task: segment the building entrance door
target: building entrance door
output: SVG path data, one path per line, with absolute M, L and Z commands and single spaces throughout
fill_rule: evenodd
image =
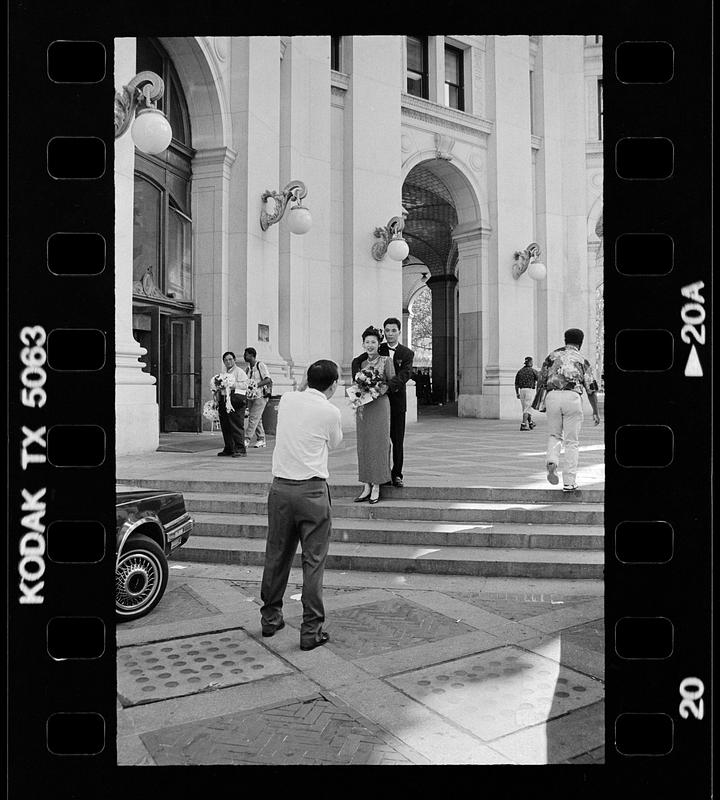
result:
M 161 432 L 185 431 L 198 432 L 202 430 L 200 353 L 201 341 L 201 323 L 199 314 L 184 313 L 157 305 L 145 305 L 135 304 L 133 310 L 133 334 L 138 343 L 148 351 L 143 358 L 144 363 L 143 370 L 153 375 L 156 379 L 157 399 L 159 410 L 159 426 Z
M 201 314 L 168 314 L 161 316 L 161 325 L 162 363 L 160 373 L 160 384 L 159 401 L 161 420 L 161 428 L 162 432 L 183 431 L 201 432 L 202 428 L 201 387 Z

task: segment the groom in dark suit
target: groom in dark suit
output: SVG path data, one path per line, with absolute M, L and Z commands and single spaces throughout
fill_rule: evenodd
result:
M 403 487 L 403 466 L 405 425 L 407 405 L 406 394 L 406 383 L 411 378 L 414 355 L 413 351 L 399 342 L 401 323 L 397 318 L 388 318 L 383 322 L 385 340 L 379 347 L 378 351 L 380 355 L 386 356 L 392 354 L 396 376 L 391 380 L 388 392 L 390 403 L 390 434 L 392 445 L 392 465 L 391 474 L 393 486 Z

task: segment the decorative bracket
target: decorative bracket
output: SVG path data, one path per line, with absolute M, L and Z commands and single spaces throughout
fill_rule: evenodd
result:
M 531 243 L 523 250 L 514 252 L 514 261 L 512 267 L 512 275 L 515 280 L 519 279 L 521 275 L 525 273 L 532 261 L 539 259 L 542 251 L 537 243 Z
M 125 133 L 132 121 L 138 106 L 155 108 L 158 100 L 164 95 L 164 82 L 162 78 L 152 71 L 144 71 L 137 74 L 127 85 L 123 86 L 122 91 L 115 94 L 114 113 L 115 139 L 117 139 Z
M 263 206 L 260 217 L 260 224 L 263 231 L 265 231 L 272 225 L 280 221 L 284 215 L 287 205 L 290 200 L 297 202 L 298 206 L 302 207 L 302 200 L 307 194 L 307 189 L 305 185 L 302 181 L 290 181 L 281 192 L 266 190 L 261 196 Z M 266 209 L 266 204 L 269 199 L 274 200 L 274 208 L 270 213 Z
M 455 140 L 453 137 L 446 134 L 436 133 L 435 136 L 436 154 L 436 158 L 449 161 L 453 159 L 452 150 L 455 144 Z
M 377 262 L 383 259 L 390 243 L 395 238 L 399 238 L 404 228 L 404 219 L 400 216 L 394 216 L 389 221 L 385 227 L 376 227 L 374 231 L 374 235 L 379 241 L 375 242 L 371 249 L 372 256 Z

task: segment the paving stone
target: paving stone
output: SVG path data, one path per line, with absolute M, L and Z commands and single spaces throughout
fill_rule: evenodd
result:
M 271 675 L 288 674 L 294 670 L 239 629 L 224 632 L 167 640 L 161 642 L 121 648 L 118 652 L 118 695 L 124 707 L 207 691 L 258 680 Z
M 605 648 L 605 628 L 604 619 L 592 621 L 563 630 L 562 633 L 563 641 L 592 652 L 603 653 Z
M 260 583 L 256 581 L 241 581 L 233 580 L 228 582 L 233 588 L 243 592 L 252 597 L 253 601 L 259 605 L 263 604 L 260 598 Z M 359 591 L 366 591 L 362 588 L 352 587 L 333 587 L 323 586 L 323 597 L 327 598 Z M 293 600 L 292 595 L 299 595 L 302 591 L 302 585 L 291 585 L 289 584 L 284 595 L 283 602 L 287 603 Z
M 551 612 L 569 608 L 581 607 L 583 603 L 597 599 L 593 596 L 575 596 L 569 597 L 551 594 L 533 593 L 513 593 L 451 592 L 444 593 L 492 612 L 512 621 L 520 621 Z
M 455 660 L 387 679 L 390 684 L 484 740 L 490 741 L 526 727 L 536 725 L 580 707 L 599 701 L 605 696 L 603 684 L 536 653 L 509 646 L 477 655 Z
M 567 760 L 562 763 L 571 764 L 576 764 L 580 765 L 589 764 L 605 764 L 605 746 L 594 749 L 591 751 Z
M 167 590 L 165 594 L 153 611 L 139 619 L 122 623 L 123 629 L 133 629 L 153 625 L 163 624 L 183 619 L 195 619 L 220 614 L 220 610 L 199 595 L 187 584 L 181 584 Z
M 333 609 L 327 627 L 331 637 L 327 647 L 344 658 L 361 658 L 430 642 L 437 642 L 450 637 L 476 631 L 473 627 L 406 600 L 394 598 L 378 602 L 346 608 Z
M 492 747 L 519 764 L 603 763 L 605 730 L 604 702 L 601 701 L 549 720 L 544 724 L 532 726 L 493 741 Z
M 425 763 L 425 759 L 416 754 L 381 728 L 340 703 L 319 694 L 310 698 L 274 707 L 226 715 L 143 734 L 141 739 L 157 765 L 240 764 L 313 765 L 353 764 L 377 765 Z

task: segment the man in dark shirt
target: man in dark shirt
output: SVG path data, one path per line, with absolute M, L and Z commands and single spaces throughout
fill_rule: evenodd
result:
M 524 431 L 533 429 L 536 425 L 532 420 L 530 410 L 532 402 L 534 398 L 536 385 L 537 385 L 538 373 L 533 367 L 533 360 L 531 356 L 524 359 L 524 366 L 516 373 L 515 382 L 516 397 L 520 400 L 523 414 L 520 429 Z

